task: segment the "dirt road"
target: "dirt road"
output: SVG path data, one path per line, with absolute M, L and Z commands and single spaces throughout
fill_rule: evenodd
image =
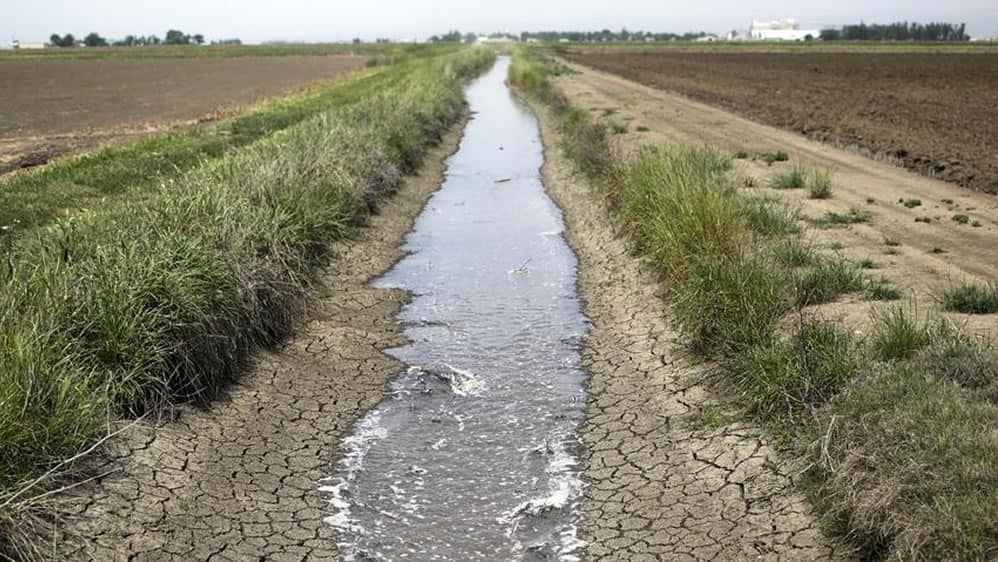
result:
M 993 52 L 963 53 L 928 53 L 840 52 L 772 53 L 753 52 L 703 53 L 662 51 L 641 53 L 569 53 L 565 56 L 576 62 L 738 113 L 753 120 L 805 135 L 813 139 L 845 146 L 856 146 L 897 161 L 928 176 L 992 193 L 998 193 L 998 147 L 993 130 L 998 124 L 998 56 Z
M 60 559 L 101 560 L 327 560 L 337 557 L 334 530 L 323 521 L 328 514 L 327 503 L 317 488 L 317 481 L 330 473 L 338 443 L 358 417 L 385 397 L 386 383 L 404 369 L 398 361 L 382 353 L 381 349 L 405 343 L 395 317 L 407 297 L 403 292 L 369 288 L 366 283 L 403 256 L 400 244 L 427 199 L 440 185 L 445 157 L 457 149 L 462 122 L 431 152 L 420 175 L 409 179 L 354 240 L 336 246 L 337 259 L 321 280 L 326 289 L 315 305 L 315 318 L 279 350 L 258 353 L 254 367 L 223 398 L 206 409 L 184 408 L 173 421 L 160 426 L 140 425 L 119 439 L 119 456 L 107 465 L 120 471 L 83 490 L 74 503 Z
M 557 84 L 575 105 L 592 110 L 597 118 L 609 109 L 616 112 L 611 118 L 629 123 L 629 133 L 613 136 L 618 147 L 627 152 L 645 144 L 684 143 L 709 144 L 731 153 L 742 150 L 752 153 L 785 150 L 792 160 L 769 167 L 761 161 L 737 160 L 741 171 L 755 179 L 755 194 L 782 198 L 800 206 L 804 216 L 818 220 L 828 212 L 847 213 L 854 207 L 872 212 L 872 221 L 844 228 L 814 229 L 808 233 L 822 246 L 854 259 L 872 258 L 879 267 L 873 274 L 886 276 L 905 288 L 905 299 L 914 297 L 922 307 L 933 306 L 941 290 L 952 283 L 966 279 L 995 280 L 998 276 L 998 197 L 932 179 L 858 154 L 804 138 L 800 135 L 744 119 L 729 112 L 608 73 L 569 63 L 579 74 L 558 77 Z M 824 200 L 807 199 L 806 190 L 775 190 L 764 187 L 771 172 L 799 163 L 833 171 L 834 197 Z M 822 306 L 820 312 L 828 318 L 843 320 L 860 327 L 867 322 L 872 303 L 849 296 L 839 302 Z M 950 314 L 957 322 L 966 323 L 971 333 L 998 334 L 997 315 L 973 316 Z M 910 208 L 898 201 L 919 201 L 920 205 Z M 966 215 L 967 223 L 953 221 L 955 215 Z M 646 127 L 651 130 L 639 133 L 637 127 Z
M 112 140 L 134 138 L 194 120 L 221 109 L 238 107 L 325 78 L 331 78 L 362 66 L 365 57 L 343 56 L 242 57 L 198 59 L 0 60 L 0 159 L 0 172 L 42 163 L 53 157 Z

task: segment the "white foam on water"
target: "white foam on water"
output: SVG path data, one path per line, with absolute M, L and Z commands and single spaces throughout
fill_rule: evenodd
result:
M 481 396 L 487 387 L 481 377 L 467 370 L 457 368 L 448 364 L 444 365 L 451 371 L 451 375 L 442 375 L 448 382 L 453 392 L 460 396 Z
M 565 442 L 562 442 L 552 451 L 546 443 L 542 448 L 550 452 L 550 459 L 545 471 L 548 476 L 549 486 L 546 494 L 523 502 L 506 512 L 497 519 L 498 523 L 507 527 L 506 535 L 512 539 L 520 525 L 526 518 L 541 515 L 549 511 L 569 509 L 581 496 L 584 485 L 577 468 L 578 462 L 568 450 Z M 586 544 L 578 535 L 577 523 L 578 515 L 573 513 L 573 519 L 560 528 L 558 534 L 558 559 L 565 562 L 574 562 L 580 559 L 578 553 Z M 514 552 L 522 552 L 524 547 L 518 539 L 514 544 Z
M 351 502 L 348 498 L 347 490 L 363 467 L 365 457 L 375 442 L 388 436 L 387 430 L 381 423 L 382 413 L 378 410 L 372 410 L 359 421 L 350 435 L 344 438 L 341 443 L 342 457 L 338 463 L 340 477 L 332 477 L 321 480 L 319 491 L 329 495 L 328 503 L 333 507 L 334 514 L 324 519 L 326 523 L 344 534 L 352 533 L 358 536 L 364 536 L 365 532 L 350 515 Z M 345 560 L 350 561 L 354 560 L 350 543 L 340 543 L 347 553 Z

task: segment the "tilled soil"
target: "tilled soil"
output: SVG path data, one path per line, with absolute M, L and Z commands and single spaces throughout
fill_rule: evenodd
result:
M 576 106 L 594 109 L 593 116 L 600 119 L 606 107 L 617 111 L 610 118 L 630 123 L 629 132 L 611 137 L 617 149 L 627 152 L 644 145 L 681 144 L 707 144 L 732 154 L 741 150 L 751 153 L 785 150 L 792 160 L 768 166 L 759 160 L 735 160 L 740 172 L 755 179 L 756 187 L 744 189 L 746 194 L 781 199 L 815 220 L 830 212 L 845 214 L 854 208 L 871 213 L 870 221 L 841 228 L 811 228 L 804 235 L 819 247 L 855 260 L 872 259 L 877 268 L 866 273 L 871 278 L 887 277 L 903 289 L 902 302 L 924 310 L 937 310 L 940 293 L 951 284 L 966 280 L 992 281 L 998 276 L 998 197 L 932 179 L 789 132 L 742 118 L 729 112 L 611 74 L 573 64 L 578 73 L 557 78 L 556 83 Z M 833 192 L 830 199 L 810 199 L 806 189 L 778 190 L 766 187 L 771 174 L 799 164 L 832 172 Z M 827 319 L 844 322 L 862 332 L 868 324 L 871 310 L 889 305 L 854 294 L 811 310 Z M 998 332 L 998 314 L 980 315 L 946 314 L 959 325 L 964 326 L 967 332 L 989 338 Z M 971 222 L 965 225 L 952 219 L 965 214 Z M 914 200 L 921 203 L 911 209 L 902 203 Z
M 759 430 L 744 422 L 727 423 L 716 429 L 692 428 L 692 415 L 718 404 L 704 385 L 710 366 L 700 365 L 682 352 L 683 338 L 667 322 L 655 279 L 617 234 L 598 196 L 588 190 L 583 179 L 572 175 L 571 166 L 560 153 L 550 119 L 541 112 L 547 153 L 544 174 L 546 188 L 565 213 L 567 239 L 579 257 L 579 290 L 593 327 L 583 349 L 583 365 L 590 374 L 586 420 L 581 434 L 586 449 L 583 461 L 587 483 L 583 504 L 582 538 L 588 542 L 587 560 L 827 560 L 848 558 L 849 549 L 824 538 L 806 500 L 794 487 L 794 467 L 786 465 Z
M 340 439 L 349 432 L 355 419 L 383 399 L 387 384 L 404 366 L 380 350 L 406 343 L 395 317 L 408 298 L 405 292 L 375 289 L 366 285 L 404 255 L 399 246 L 429 196 L 440 187 L 446 157 L 457 149 L 463 122 L 433 151 L 420 175 L 409 180 L 354 239 L 335 246 L 337 258 L 321 280 L 324 290 L 315 307 L 314 318 L 280 349 L 258 353 L 254 366 L 224 397 L 206 409 L 182 408 L 176 420 L 159 426 L 140 424 L 117 440 L 115 457 L 106 466 L 117 472 L 81 490 L 73 502 L 57 559 L 104 560 L 328 560 L 337 558 L 336 537 L 323 520 L 330 512 L 316 482 L 331 473 Z
M 296 88 L 320 79 L 331 78 L 362 66 L 364 57 L 342 56 L 241 57 L 193 59 L 8 60 L 0 64 L 0 172 L 42 164 L 53 157 L 97 145 L 109 141 L 134 138 L 194 120 L 225 107 L 240 106 Z
M 998 53 L 665 53 L 572 53 L 564 54 L 567 59 L 733 111 L 757 121 L 801 133 L 816 140 L 855 147 L 932 177 L 990 193 L 998 193 L 998 90 Z

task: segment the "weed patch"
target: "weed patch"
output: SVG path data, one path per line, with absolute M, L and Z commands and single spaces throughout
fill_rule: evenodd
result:
M 969 314 L 987 314 L 998 313 L 998 283 L 992 282 L 987 284 L 970 281 L 966 281 L 945 289 L 942 295 L 942 303 L 944 310 Z

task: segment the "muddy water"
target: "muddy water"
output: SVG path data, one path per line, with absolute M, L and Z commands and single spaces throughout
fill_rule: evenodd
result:
M 581 484 L 575 453 L 577 428 L 583 417 L 583 373 L 579 366 L 578 341 L 588 328 L 576 292 L 576 259 L 564 240 L 561 213 L 544 192 L 539 173 L 544 158 L 536 118 L 504 86 L 509 60 L 501 59 L 489 73 L 469 86 L 466 93 L 474 114 L 458 152 L 450 159 L 445 182 L 419 217 L 405 244 L 410 255 L 374 284 L 408 289 L 415 297 L 400 315 L 412 344 L 389 351 L 410 367 L 391 387 L 392 395 L 362 419 L 341 445 L 344 457 L 333 474 L 322 483 L 335 512 L 327 521 L 338 529 L 344 556 L 356 560 L 576 560 L 581 553 L 575 527 Z

